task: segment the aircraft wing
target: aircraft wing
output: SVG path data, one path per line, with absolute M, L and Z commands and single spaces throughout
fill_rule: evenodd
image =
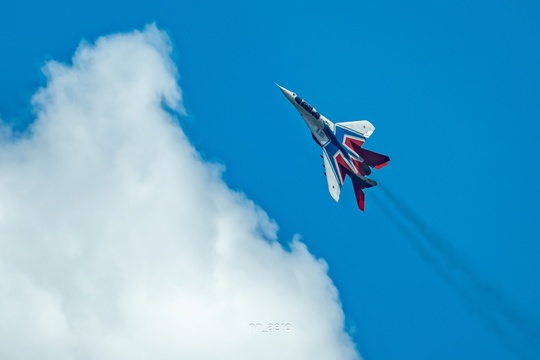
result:
M 340 194 L 341 188 L 341 184 L 335 171 L 333 167 L 330 162 L 329 155 L 323 147 L 323 155 L 325 171 L 328 185 L 329 192 L 332 197 L 336 202 L 339 201 Z
M 388 156 L 376 153 L 362 148 L 362 146 L 366 140 L 371 136 L 375 129 L 375 128 L 368 120 L 361 120 L 359 121 L 343 122 L 335 124 L 336 128 L 335 132 L 338 138 L 344 146 L 359 156 L 371 167 L 379 169 L 387 165 L 390 160 Z
M 359 136 L 366 139 L 370 137 L 376 128 L 367 120 L 360 120 L 358 121 L 340 122 L 335 124 L 336 127 L 341 130 L 346 134 L 352 136 Z

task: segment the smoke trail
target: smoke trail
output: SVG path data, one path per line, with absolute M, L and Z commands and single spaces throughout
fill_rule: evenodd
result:
M 481 318 L 492 332 L 508 347 L 522 359 L 540 358 L 539 344 L 540 332 L 539 326 L 521 312 L 516 305 L 510 301 L 500 289 L 483 279 L 465 258 L 450 246 L 449 242 L 429 228 L 423 219 L 418 215 L 403 201 L 386 187 L 379 185 L 379 187 L 390 201 L 391 206 L 387 206 L 385 202 L 375 196 L 375 200 L 402 234 L 408 240 L 424 261 L 430 265 L 437 275 L 447 282 L 458 294 L 462 299 L 467 307 Z

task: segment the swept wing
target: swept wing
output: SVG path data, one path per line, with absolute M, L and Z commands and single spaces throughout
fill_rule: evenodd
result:
M 336 202 L 339 200 L 341 188 L 342 184 L 338 177 L 334 169 L 334 168 L 330 162 L 331 161 L 327 152 L 323 147 L 322 154 L 323 158 L 329 193 Z

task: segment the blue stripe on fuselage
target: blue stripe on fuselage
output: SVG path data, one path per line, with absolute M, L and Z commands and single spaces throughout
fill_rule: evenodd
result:
M 337 138 L 333 131 L 330 128 L 327 124 L 325 124 L 324 131 L 330 141 L 325 147 L 329 145 L 330 144 L 332 144 L 340 150 L 344 155 L 345 156 L 349 157 L 349 152 Z
M 350 152 L 337 140 L 337 138 L 329 126 L 326 123 L 323 130 L 327 136 L 329 140 L 329 142 L 323 146 L 324 151 L 328 154 L 330 163 L 334 172 L 337 176 L 338 182 L 342 185 L 341 177 L 339 175 L 340 172 L 334 156 L 339 152 L 341 152 L 346 161 L 351 162 Z M 352 173 L 348 169 L 346 173 Z

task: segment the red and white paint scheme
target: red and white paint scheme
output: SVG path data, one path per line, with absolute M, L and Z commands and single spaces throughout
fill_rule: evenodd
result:
M 335 202 L 339 200 L 341 188 L 347 175 L 351 178 L 359 208 L 364 212 L 365 196 L 363 189 L 376 186 L 377 182 L 368 178 L 374 168 L 378 170 L 387 165 L 390 160 L 388 156 L 364 149 L 362 144 L 374 133 L 375 127 L 367 120 L 334 123 L 321 114 L 312 106 L 296 94 L 278 85 L 283 94 L 295 107 L 309 128 L 315 141 L 322 149 L 322 154 L 329 191 Z

